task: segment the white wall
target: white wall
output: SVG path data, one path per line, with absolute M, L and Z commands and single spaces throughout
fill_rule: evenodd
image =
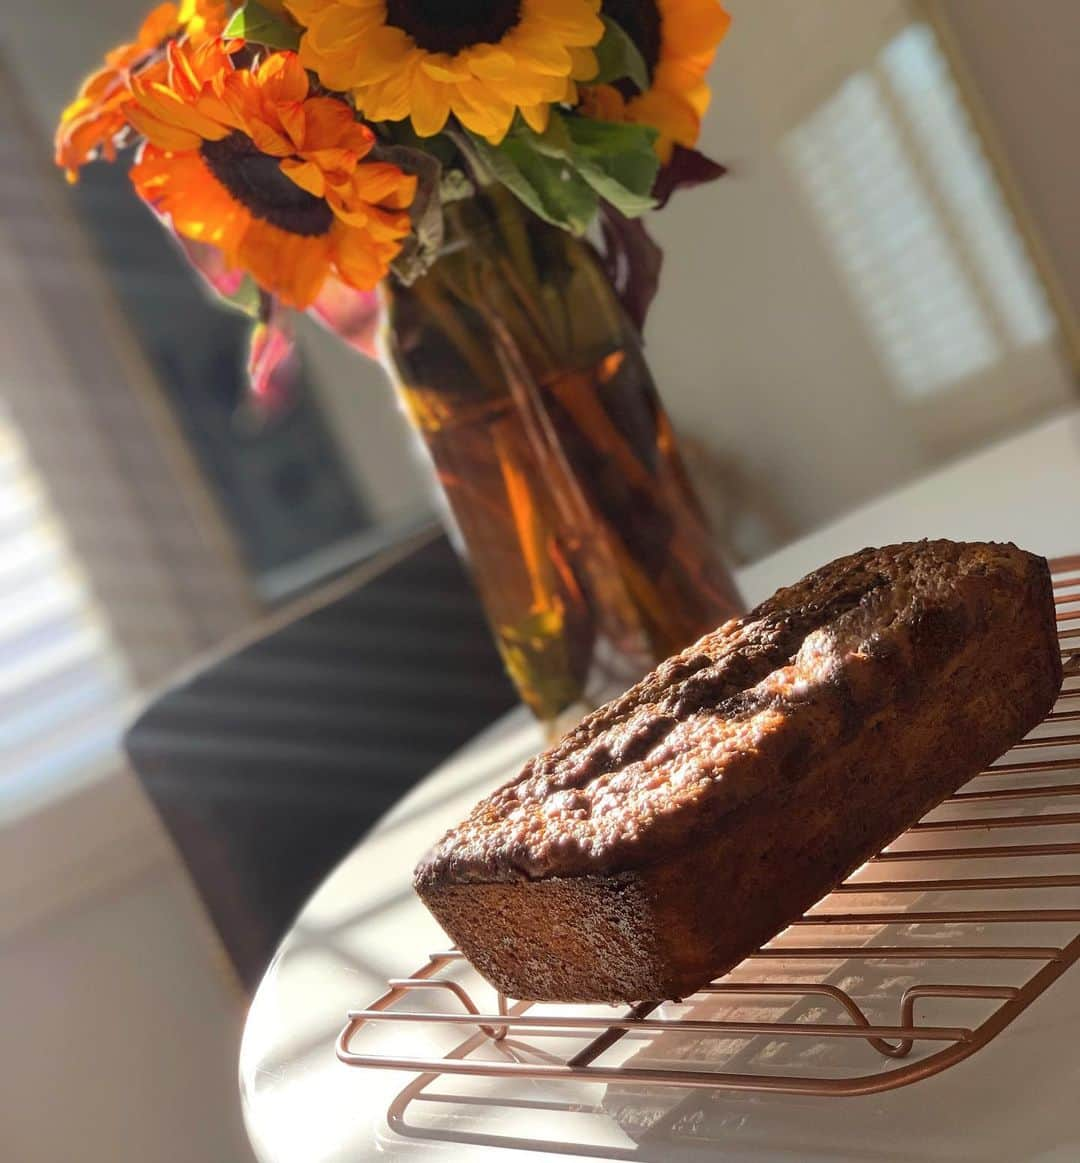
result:
M 677 422 L 774 497 L 797 529 L 804 532 L 951 457 L 1067 403 L 1073 391 L 1060 361 L 1039 391 L 1024 392 L 1016 385 L 1009 400 L 993 399 L 991 391 L 956 390 L 917 406 L 898 392 L 872 346 L 855 301 L 790 170 L 782 163 L 778 148 L 785 135 L 829 98 L 852 72 L 864 69 L 915 10 L 902 0 L 839 0 L 807 5 L 804 0 L 728 0 L 735 19 L 712 72 L 714 99 L 701 144 L 707 152 L 731 164 L 732 174 L 707 190 L 688 193 L 653 221 L 669 257 L 664 283 L 648 335 L 653 364 Z M 1080 181 L 1066 182 L 1073 206 L 1080 192 Z
M 8 1163 L 242 1163 L 252 1158 L 241 1121 L 236 1076 L 239 1039 L 246 1006 L 215 935 L 158 824 L 124 771 L 38 812 L 28 821 L 10 823 L 0 839 L 0 1021 L 5 1059 L 0 1097 L 0 1156 Z
M 1034 0 L 1022 5 L 1012 0 L 938 0 L 1007 156 L 1022 194 L 1038 225 L 1076 314 L 1080 317 L 1080 214 L 1076 211 L 1080 189 L 1080 151 L 1074 147 L 1080 118 L 1080 85 L 1077 80 L 1077 57 L 1080 52 L 1080 5 L 1073 0 Z
M 723 69 L 713 69 L 718 85 L 701 147 L 730 165 L 732 173 L 707 190 L 684 193 L 650 224 L 667 252 L 663 283 L 647 332 L 648 350 L 661 388 L 678 424 L 777 497 L 796 529 L 807 529 L 872 493 L 912 476 L 924 463 L 923 454 L 851 307 L 824 245 L 772 147 L 775 137 L 754 98 L 757 85 L 748 80 L 766 32 L 736 3 L 736 28 L 749 44 L 727 41 Z
M 175 869 L 161 866 L 150 875 L 0 945 L 0 1023 L 4 1028 L 5 1071 L 2 1106 L 4 1158 L 14 1163 L 109 1163 L 140 1160 L 150 1163 L 242 1163 L 251 1156 L 237 1105 L 236 1060 L 243 1009 L 212 972 L 200 971 L 192 952 L 207 945 L 204 919 Z

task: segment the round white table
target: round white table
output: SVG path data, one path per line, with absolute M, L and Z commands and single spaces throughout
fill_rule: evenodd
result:
M 863 1099 L 810 1099 L 779 1095 L 738 1096 L 703 1090 L 686 1097 L 675 1129 L 651 1136 L 647 1130 L 656 1095 L 619 1095 L 619 1109 L 638 1111 L 636 1119 L 615 1118 L 594 1092 L 549 1115 L 542 1143 L 537 1142 L 535 1113 L 511 1108 L 502 1108 L 497 1125 L 485 1126 L 479 1097 L 465 1120 L 450 1112 L 415 1135 L 387 1123 L 387 1109 L 412 1076 L 388 1070 L 360 1070 L 339 1064 L 333 1047 L 348 1010 L 364 1007 L 385 990 L 387 978 L 407 976 L 448 942 L 409 888 L 411 868 L 429 844 L 543 744 L 540 732 L 522 710 L 498 722 L 411 792 L 330 876 L 304 909 L 269 969 L 252 1004 L 241 1048 L 240 1079 L 245 1121 L 261 1163 L 353 1163 L 374 1158 L 481 1163 L 485 1160 L 630 1159 L 661 1163 L 707 1159 L 792 1160 L 1073 1160 L 1080 1158 L 1080 1119 L 1075 1108 L 1080 1079 L 1080 966 L 1053 987 L 1054 1006 L 1035 1004 L 1002 1037 L 960 1067 L 911 1087 Z M 1013 541 L 1050 557 L 1080 551 L 1080 412 L 1071 412 L 877 501 L 742 572 L 739 585 L 750 604 L 832 557 L 863 547 L 926 536 Z M 366 1049 L 421 1053 L 400 1031 L 365 1030 Z

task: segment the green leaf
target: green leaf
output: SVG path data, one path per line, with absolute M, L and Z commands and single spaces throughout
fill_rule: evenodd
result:
M 248 0 L 233 15 L 224 33 L 225 38 L 241 38 L 253 43 L 276 49 L 296 50 L 299 46 L 301 30 L 290 22 L 264 8 L 254 0 Z
M 567 130 L 565 121 L 557 110 L 552 109 L 550 115 L 547 129 L 542 135 L 538 135 L 521 120 L 516 123 L 513 135 L 529 143 L 541 153 L 547 156 L 569 161 L 574 150 L 574 143 Z
M 605 26 L 605 34 L 595 49 L 599 66 L 598 74 L 590 83 L 601 84 L 623 79 L 630 79 L 642 93 L 650 87 L 649 71 L 641 53 L 627 32 L 617 23 L 608 16 L 601 16 Z
M 584 234 L 598 210 L 598 195 L 569 162 L 560 156 L 552 156 L 537 147 L 538 137 L 530 133 L 510 135 L 496 148 L 480 138 L 470 136 L 473 148 L 494 179 L 500 182 L 540 217 L 577 235 Z
M 651 193 L 660 167 L 653 145 L 657 135 L 654 129 L 639 125 L 598 121 L 574 115 L 565 116 L 552 109 L 548 127 L 544 134 L 538 135 L 523 123 L 517 123 L 508 140 L 519 151 L 531 151 L 546 158 L 564 162 L 599 195 L 629 217 L 637 217 L 656 205 Z
M 660 166 L 654 148 L 656 130 L 640 125 L 602 122 L 552 110 L 547 130 L 539 135 L 520 120 L 497 148 L 476 137 L 471 139 L 477 155 L 493 176 L 541 217 L 577 234 L 583 233 L 592 221 L 601 197 L 630 219 L 641 215 L 656 205 L 651 193 Z
M 656 205 L 651 193 L 659 170 L 659 160 L 653 146 L 658 133 L 650 127 L 626 123 L 602 122 L 583 117 L 571 116 L 563 119 L 566 132 L 573 144 L 569 160 L 579 174 L 598 194 L 628 217 L 638 217 Z

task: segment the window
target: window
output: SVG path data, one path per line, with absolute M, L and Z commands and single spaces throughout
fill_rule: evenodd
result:
M 62 787 L 96 776 L 114 764 L 130 688 L 125 669 L 31 468 L 15 428 L 0 409 L 0 748 L 5 758 L 0 773 L 0 818 L 50 796 Z
M 1010 353 L 1049 346 L 1055 330 L 1054 317 L 931 29 L 917 22 L 892 37 L 869 67 L 851 75 L 823 105 L 785 136 L 782 149 L 819 222 L 886 370 L 903 397 L 916 401 L 999 370 Z

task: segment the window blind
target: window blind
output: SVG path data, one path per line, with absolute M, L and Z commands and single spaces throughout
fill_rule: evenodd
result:
M 868 66 L 851 75 L 823 105 L 788 133 L 783 150 L 820 223 L 882 362 L 903 396 L 916 400 L 993 371 L 1011 352 L 1048 343 L 1055 329 L 1054 317 L 931 28 L 915 22 L 894 36 Z
M 114 766 L 131 689 L 123 663 L 76 560 L 55 517 L 10 417 L 0 408 L 0 815 L 7 816 L 76 783 L 90 779 Z

